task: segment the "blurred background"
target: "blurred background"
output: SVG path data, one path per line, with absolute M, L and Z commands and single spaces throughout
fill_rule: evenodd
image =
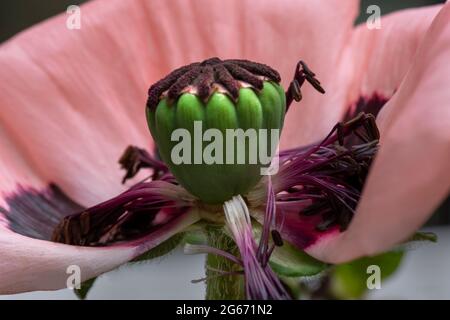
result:
M 124 267 L 104 275 L 99 278 L 89 295 L 89 299 L 202 299 L 204 295 L 204 284 L 192 284 L 189 280 L 203 278 L 203 256 L 185 256 L 178 250 L 165 257 L 148 262 Z M 437 244 L 428 244 L 415 248 L 410 248 L 398 272 L 390 279 L 382 283 L 382 289 L 369 292 L 366 298 L 373 299 L 450 299 L 450 255 L 443 252 L 450 253 L 450 197 L 436 212 L 427 224 L 426 231 L 431 231 L 437 234 L 439 239 Z M 81 4 L 90 0 L 1 0 L 0 5 L 0 43 L 12 37 L 17 33 L 49 17 L 65 11 L 68 6 Z M 397 10 L 446 2 L 443 0 L 361 0 L 361 12 L 356 23 L 364 22 L 368 16 L 366 12 L 368 5 L 378 5 L 383 15 Z M 66 289 L 53 292 L 37 292 L 6 296 L 0 296 L 0 299 L 77 299 L 72 291 Z M 184 272 L 179 272 L 181 264 Z

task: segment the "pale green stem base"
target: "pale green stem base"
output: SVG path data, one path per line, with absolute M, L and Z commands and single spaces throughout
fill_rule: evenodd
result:
M 208 253 L 206 261 L 206 274 L 207 278 L 206 297 L 207 300 L 236 300 L 245 299 L 244 279 L 242 275 L 234 275 L 218 276 L 218 274 L 215 270 L 221 270 L 226 272 L 239 270 L 240 266 L 229 260 L 220 256 L 209 254 Z M 239 251 L 236 245 L 232 239 L 222 232 L 222 228 L 208 227 L 207 231 L 208 245 L 228 252 L 237 255 Z M 208 267 L 212 268 L 213 270 L 209 269 Z

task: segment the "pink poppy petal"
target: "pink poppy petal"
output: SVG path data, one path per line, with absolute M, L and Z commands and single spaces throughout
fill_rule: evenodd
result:
M 381 134 L 381 148 L 369 176 L 357 213 L 348 230 L 336 238 L 321 241 L 309 247 L 307 251 L 313 255 L 325 261 L 337 263 L 365 255 L 372 255 L 385 250 L 406 239 L 425 222 L 450 191 L 450 93 L 445 85 L 450 83 L 450 66 L 447 61 L 450 54 L 450 4 L 446 4 L 433 22 L 404 81 L 398 91 L 381 112 L 379 119 Z
M 271 47 L 277 48 L 269 59 L 255 55 L 250 57 L 262 60 L 276 68 L 281 73 L 283 86 L 287 88 L 292 78 L 296 63 L 300 59 L 306 62 L 316 75 L 326 92 L 323 96 L 306 83 L 302 89 L 303 98 L 300 103 L 293 102 L 287 114 L 280 145 L 281 150 L 316 142 L 325 136 L 333 125 L 340 120 L 342 115 L 346 108 L 346 87 L 344 83 L 350 79 L 350 74 L 342 77 L 341 82 L 336 81 L 336 74 L 340 74 L 342 69 L 342 55 L 352 35 L 354 21 L 359 11 L 359 1 L 291 1 L 293 8 L 286 8 L 279 16 L 279 26 L 273 31 L 279 31 L 278 35 L 271 35 L 267 50 Z M 272 4 L 267 6 L 272 11 L 273 1 Z
M 122 174 L 116 161 L 129 143 L 151 148 L 152 144 L 143 115 L 150 70 L 144 44 L 139 45 L 141 37 L 145 37 L 142 13 L 134 6 L 127 6 L 118 2 L 115 10 L 94 1 L 83 7 L 82 30 L 70 30 L 66 28 L 66 15 L 58 16 L 25 32 L 0 47 L 0 66 L 2 70 L 0 81 L 4 84 L 0 96 L 0 124 L 15 149 L 35 174 L 47 181 L 56 183 L 78 201 L 86 205 L 90 205 L 116 194 L 123 189 L 120 183 Z
M 419 47 L 432 21 L 443 5 L 437 5 L 415 9 L 405 10 L 381 17 L 381 29 L 369 29 L 365 22 L 357 27 L 354 32 L 345 57 L 346 69 L 354 73 L 348 92 L 347 106 L 353 105 L 360 97 L 371 97 L 374 93 L 390 98 L 399 87 L 413 61 Z

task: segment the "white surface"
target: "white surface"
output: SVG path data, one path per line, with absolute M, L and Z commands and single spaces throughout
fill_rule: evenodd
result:
M 191 279 L 198 279 L 204 277 L 204 257 L 199 255 L 193 256 L 185 256 L 180 249 L 164 257 L 153 260 L 149 262 L 143 262 L 125 266 L 103 275 L 97 279 L 92 289 L 89 293 L 88 299 L 203 299 L 204 295 L 204 283 L 191 284 Z M 0 296 L 0 300 L 3 299 L 77 299 L 72 290 L 66 289 L 57 291 L 23 293 L 14 295 Z
M 430 243 L 424 244 L 420 244 L 419 247 L 408 250 L 400 268 L 397 273 L 383 284 L 381 289 L 371 291 L 369 295 L 369 299 L 450 299 L 450 227 L 441 227 L 427 230 L 434 232 L 438 235 L 438 243 L 434 244 Z
M 105 274 L 99 278 L 89 295 L 89 299 L 202 299 L 204 295 L 204 283 L 191 284 L 190 280 L 201 278 L 203 274 L 204 257 L 200 255 L 196 256 L 184 256 L 181 251 L 177 251 L 163 258 L 148 262 L 123 267 L 118 270 Z M 438 234 L 439 240 L 437 244 L 426 244 L 410 250 L 407 254 L 400 269 L 395 276 L 384 282 L 381 289 L 370 291 L 368 298 L 373 299 L 450 299 L 450 228 L 436 228 L 429 230 Z M 4 296 L 0 296 L 0 299 L 72 299 L 76 298 L 71 290 L 66 289 L 52 292 L 35 292 Z

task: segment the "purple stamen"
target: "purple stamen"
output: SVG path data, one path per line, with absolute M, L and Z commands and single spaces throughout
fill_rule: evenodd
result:
M 180 213 L 193 206 L 195 199 L 179 186 L 163 180 L 139 183 L 118 196 L 76 214 L 65 217 L 55 229 L 52 237 L 52 241 L 75 245 L 100 246 L 123 240 L 128 240 L 148 234 L 155 228 L 174 218 Z
M 300 214 L 307 216 L 321 215 L 322 219 L 315 229 L 322 231 L 327 229 L 336 224 L 340 225 L 341 230 L 345 230 L 353 215 L 361 194 L 362 187 L 368 172 L 370 164 L 378 149 L 379 134 L 373 116 L 362 113 L 348 122 L 337 124 L 330 133 L 321 143 L 283 152 L 280 156 L 280 169 L 278 174 L 274 179 L 274 189 L 277 196 L 277 207 L 282 210 L 295 209 L 296 204 Z
M 267 263 L 268 255 L 274 249 L 266 247 L 265 243 L 268 243 L 268 239 L 261 239 L 259 248 L 254 239 L 250 216 L 247 207 L 241 196 L 237 196 L 224 204 L 224 209 L 228 227 L 233 235 L 235 241 L 240 251 L 242 263 L 244 271 L 245 281 L 246 295 L 248 299 L 291 299 L 278 278 Z M 273 208 L 268 209 L 269 217 L 268 221 L 270 221 Z M 258 251 L 265 253 L 259 254 L 261 258 L 258 258 Z M 270 222 L 268 224 L 270 229 Z
M 267 195 L 266 212 L 264 217 L 263 228 L 261 236 L 257 253 L 257 259 L 262 262 L 263 265 L 267 264 L 270 255 L 268 255 L 269 245 L 269 239 L 272 225 L 274 227 L 276 217 L 275 194 L 274 195 L 271 179 L 268 175 L 267 191 Z

